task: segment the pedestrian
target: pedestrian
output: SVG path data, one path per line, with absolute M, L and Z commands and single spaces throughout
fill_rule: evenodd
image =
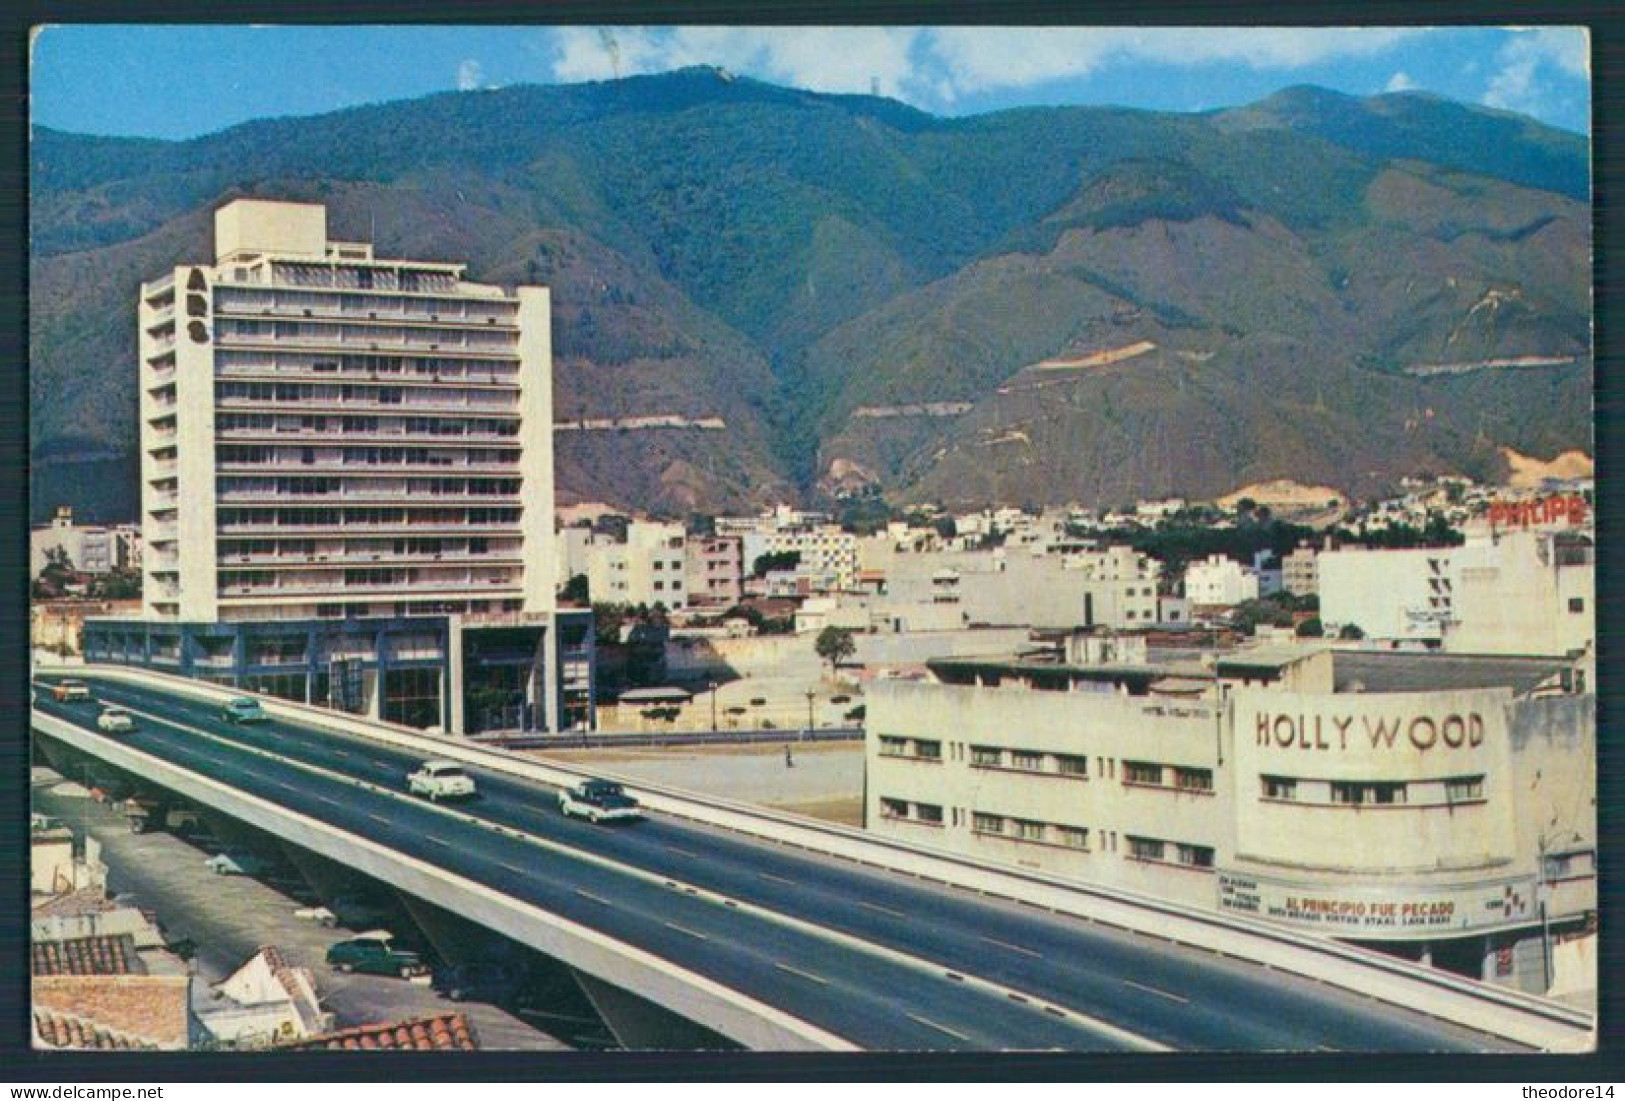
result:
M 785 764 L 787 768 L 793 768 L 794 764 L 791 746 L 787 745 L 785 747 Z

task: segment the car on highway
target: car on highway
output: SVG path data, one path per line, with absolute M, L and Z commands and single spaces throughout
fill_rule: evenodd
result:
M 560 809 L 565 816 L 584 818 L 594 823 L 629 821 L 641 818 L 643 813 L 636 799 L 626 794 L 622 785 L 616 782 L 596 779 L 584 781 L 560 792 Z
M 221 852 L 205 861 L 205 866 L 218 875 L 232 875 L 257 876 L 269 870 L 269 864 L 260 858 L 247 853 L 235 852 Z
M 97 720 L 97 728 L 104 733 L 129 733 L 135 731 L 136 725 L 133 717 L 128 711 L 118 707 L 109 706 L 103 708 Z
M 58 702 L 70 702 L 85 701 L 91 699 L 89 686 L 82 680 L 69 678 L 61 680 L 52 686 L 51 690 L 54 697 Z
M 462 799 L 473 798 L 476 794 L 475 782 L 464 770 L 460 762 L 445 760 L 429 760 L 408 776 L 408 789 L 411 794 L 422 796 L 433 802 L 448 799 Z
M 258 701 L 247 697 L 239 697 L 228 701 L 221 706 L 220 717 L 225 721 L 236 724 L 262 722 L 267 720 L 267 716 Z
M 429 968 L 417 953 L 396 948 L 392 934 L 384 930 L 373 930 L 333 944 L 327 949 L 326 960 L 330 966 L 343 973 L 358 972 L 371 974 L 394 975 L 408 979 L 428 974 Z

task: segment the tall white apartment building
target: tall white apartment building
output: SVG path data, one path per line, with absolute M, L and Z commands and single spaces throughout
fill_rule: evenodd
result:
M 1184 579 L 1186 596 L 1192 606 L 1226 607 L 1259 598 L 1260 591 L 1258 572 L 1222 555 L 1215 554 L 1200 562 L 1192 562 L 1187 566 Z
M 143 644 L 196 674 L 410 722 L 434 712 L 434 726 L 549 730 L 559 723 L 560 672 L 556 652 L 550 300 L 546 287 L 503 288 L 467 281 L 463 264 L 375 257 L 372 244 L 329 239 L 325 206 L 239 199 L 216 210 L 214 263 L 179 265 L 141 288 L 138 307 L 144 614 L 151 625 L 270 625 L 259 631 L 188 630 Z M 482 677 L 503 663 L 462 632 L 483 626 L 530 627 L 551 642 L 512 661 L 517 668 L 498 686 L 482 682 L 481 708 L 505 713 L 464 722 L 461 666 L 472 660 Z M 511 636 L 502 643 L 510 658 L 526 648 Z

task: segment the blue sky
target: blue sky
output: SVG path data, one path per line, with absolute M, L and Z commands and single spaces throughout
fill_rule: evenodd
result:
M 1203 110 L 1251 102 L 1291 84 L 1312 83 L 1358 95 L 1414 89 L 1523 113 L 1576 132 L 1590 132 L 1589 40 L 1582 28 L 1064 28 L 456 27 L 169 26 L 77 25 L 41 27 L 32 45 L 32 121 L 72 132 L 181 139 L 206 134 L 250 119 L 303 115 L 460 89 L 596 80 L 707 63 L 776 83 L 830 92 L 880 92 L 936 114 L 958 115 L 1031 104 L 1109 104 L 1177 111 Z

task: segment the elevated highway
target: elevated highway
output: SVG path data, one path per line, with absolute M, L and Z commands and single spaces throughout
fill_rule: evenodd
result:
M 35 691 L 35 732 L 350 867 L 531 947 L 575 970 L 610 1022 L 645 1002 L 747 1047 L 769 1049 L 1493 1051 L 1578 1048 L 1589 1044 L 1591 1019 L 1550 1003 L 1262 926 L 1008 871 L 831 827 L 638 784 L 651 818 L 617 830 L 561 818 L 554 787 L 580 774 L 562 766 L 267 699 L 272 722 L 239 728 L 218 719 L 221 689 L 144 672 L 93 668 L 84 673 L 96 696 L 137 714 L 135 734 L 106 736 L 95 731 L 96 704 L 62 703 Z M 405 794 L 405 775 L 427 756 L 462 758 L 483 794 L 469 805 L 433 806 Z

